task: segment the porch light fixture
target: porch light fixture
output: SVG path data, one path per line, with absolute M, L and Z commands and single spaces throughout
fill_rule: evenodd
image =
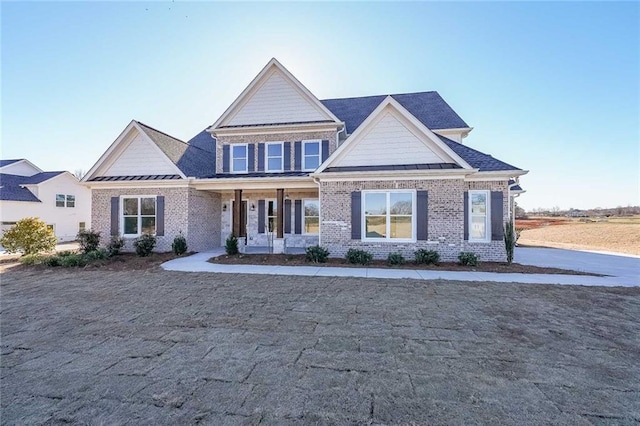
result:
M 255 211 L 255 205 L 256 204 L 252 203 L 250 209 L 251 211 Z
M 224 212 L 228 211 L 227 210 L 227 207 L 226 202 L 224 205 L 223 203 L 222 210 Z

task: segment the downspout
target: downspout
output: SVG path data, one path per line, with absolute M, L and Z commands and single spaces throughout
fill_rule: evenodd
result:
M 319 217 L 319 222 L 318 227 L 319 225 L 318 240 L 318 245 L 321 246 L 321 240 L 322 220 L 322 213 L 323 209 L 321 204 L 319 204 L 320 208 Z M 318 199 L 320 202 L 320 183 L 317 177 L 312 177 L 313 182 L 317 185 L 318 185 Z

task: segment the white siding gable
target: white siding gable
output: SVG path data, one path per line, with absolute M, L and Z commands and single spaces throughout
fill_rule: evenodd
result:
M 280 123 L 317 121 L 332 119 L 319 109 L 317 105 L 297 88 L 291 80 L 275 68 L 271 73 L 266 76 L 264 82 L 257 86 L 238 109 L 223 125 L 275 124 Z
M 23 176 L 33 176 L 41 171 L 31 165 L 25 161 L 20 161 L 18 162 L 12 163 L 1 168 L 0 173 L 10 174 L 14 175 Z
M 146 137 L 139 133 L 135 132 L 136 134 L 132 141 L 113 159 L 103 172 L 98 174 L 104 176 L 121 176 L 144 175 L 169 174 L 178 174 L 176 168 L 166 156 L 151 142 Z
M 330 166 L 334 167 L 355 166 L 394 165 L 415 164 L 448 163 L 456 163 L 452 159 L 423 134 L 415 129 L 396 111 L 387 107 L 370 126 L 369 130 L 354 141 L 347 151 Z

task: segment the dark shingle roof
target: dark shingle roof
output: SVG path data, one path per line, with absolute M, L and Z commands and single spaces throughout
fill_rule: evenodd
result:
M 215 174 L 203 177 L 206 178 L 253 178 L 257 177 L 264 178 L 270 178 L 293 177 L 307 176 L 312 172 L 306 171 L 286 171 L 288 172 L 270 173 L 261 172 L 243 173 L 228 173 L 213 175 Z
M 137 122 L 148 136 L 187 177 L 202 177 L 208 174 L 215 170 L 215 144 L 213 150 L 206 149 L 207 145 L 202 139 L 202 132 L 195 136 L 190 142 L 197 138 L 196 144 L 187 143 L 180 140 L 140 122 Z
M 479 169 L 479 171 L 495 171 L 522 170 L 518 168 L 494 158 L 490 155 L 481 152 L 442 136 L 437 135 L 442 141 L 458 155 L 473 167 Z
M 95 177 L 88 180 L 93 182 L 102 181 L 124 181 L 157 180 L 168 180 L 181 179 L 181 175 L 131 175 L 129 176 L 103 176 Z
M 512 191 L 523 191 L 522 187 L 519 184 L 512 187 L 511 188 Z M 508 181 L 508 185 L 512 185 L 515 184 L 515 180 L 511 179 Z
M 429 164 L 418 164 L 396 165 L 385 165 L 363 166 L 348 166 L 330 167 L 324 170 L 326 172 L 342 172 L 365 171 L 390 171 L 413 170 L 461 169 L 460 165 L 449 163 L 433 163 Z
M 5 160 L 0 160 L 0 167 L 3 167 L 14 163 L 20 161 L 24 160 L 22 159 L 9 159 Z
M 26 188 L 25 188 L 20 185 L 38 184 L 65 172 L 59 171 L 56 172 L 43 172 L 30 176 L 21 176 L 9 174 L 0 174 L 0 200 L 9 201 L 17 201 L 40 202 L 40 200 L 30 191 Z
M 465 128 L 469 126 L 458 115 L 442 98 L 436 91 L 426 92 L 390 95 L 427 127 L 431 129 Z M 347 133 L 352 134 L 360 125 L 388 95 L 335 99 L 321 100 L 321 102 L 337 117 L 346 123 Z

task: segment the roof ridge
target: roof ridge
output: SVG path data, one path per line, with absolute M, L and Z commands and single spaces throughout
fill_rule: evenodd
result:
M 434 93 L 439 94 L 435 89 L 430 91 L 409 92 L 401 93 L 392 93 L 372 95 L 361 96 L 357 96 L 338 98 L 321 99 L 320 101 L 342 100 L 353 99 L 362 99 L 380 97 L 392 96 L 413 95 L 430 93 Z

